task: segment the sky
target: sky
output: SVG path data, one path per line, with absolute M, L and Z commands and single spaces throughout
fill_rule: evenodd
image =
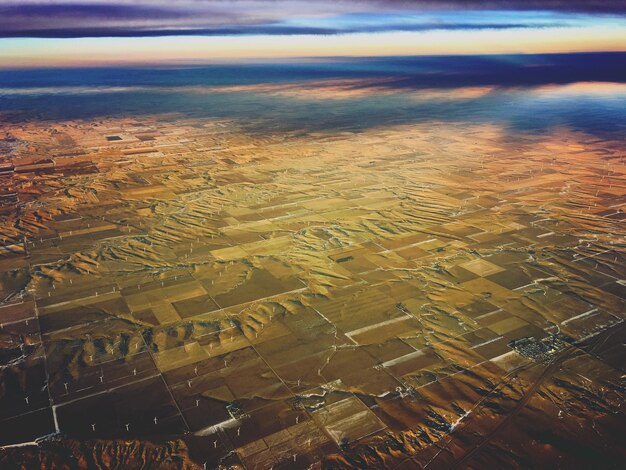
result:
M 170 0 L 1 0 L 0 5 L 0 68 L 75 66 L 156 63 L 204 63 L 246 60 L 339 56 L 368 56 L 626 51 L 626 0 L 468 0 Z

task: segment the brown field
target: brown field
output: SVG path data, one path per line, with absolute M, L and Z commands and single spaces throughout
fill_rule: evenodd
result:
M 565 130 L 545 135 L 511 135 L 496 126 L 442 123 L 393 126 L 359 132 L 250 134 L 231 122 L 160 116 L 4 125 L 3 132 L 16 142 L 9 153 L 0 155 L 0 355 L 0 446 L 0 463 L 34 460 L 51 463 L 65 452 L 81 455 L 77 441 L 114 455 L 116 446 L 141 445 L 147 462 L 169 455 L 177 468 L 361 468 L 540 467 L 617 466 L 626 458 L 624 406 L 626 283 L 625 217 L 626 185 L 623 144 Z M 52 435 L 26 448 L 9 446 Z

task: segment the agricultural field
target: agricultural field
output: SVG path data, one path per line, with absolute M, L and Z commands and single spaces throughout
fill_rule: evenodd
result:
M 169 457 L 174 468 L 352 468 L 487 467 L 515 460 L 522 467 L 564 468 L 601 461 L 611 466 L 626 458 L 624 407 L 626 284 L 625 225 L 626 185 L 623 143 L 563 127 L 549 134 L 509 133 L 491 123 L 422 122 L 389 124 L 360 130 L 252 132 L 233 119 L 153 114 L 140 116 L 3 123 L 0 159 L 0 361 L 0 466 L 38 453 L 50 462 L 70 454 L 87 459 L 117 458 L 141 445 L 142 459 Z

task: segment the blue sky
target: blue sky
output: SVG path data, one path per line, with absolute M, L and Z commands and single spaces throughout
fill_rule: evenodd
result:
M 101 62 L 132 62 L 170 60 L 203 60 L 240 58 L 346 55 L 372 55 L 462 53 L 544 52 L 626 50 L 626 1 L 590 0 L 563 1 L 559 0 L 471 0 L 467 1 L 427 0 L 183 0 L 175 1 L 153 0 L 4 0 L 0 5 L 0 66 Z
M 364 32 L 417 31 L 432 29 L 530 28 L 534 27 L 577 26 L 623 22 L 625 12 L 619 8 L 620 2 L 598 2 L 614 5 L 598 12 L 597 1 L 581 2 L 578 8 L 571 8 L 577 2 L 557 2 L 549 0 L 537 3 L 534 10 L 520 5 L 534 5 L 533 1 L 520 3 L 507 1 L 436 2 L 431 1 L 381 2 L 364 0 L 348 1 L 310 0 L 183 0 L 175 3 L 158 0 L 116 0 L 105 2 L 94 0 L 52 0 L 46 1 L 24 0 L 5 0 L 0 6 L 0 37 L 43 37 L 59 38 L 86 37 L 134 37 L 168 35 L 243 35 L 274 34 L 278 35 L 315 34 L 321 35 Z M 583 9 L 585 3 L 595 8 Z

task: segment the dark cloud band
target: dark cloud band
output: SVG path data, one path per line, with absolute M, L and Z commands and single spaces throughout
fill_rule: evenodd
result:
M 419 25 L 409 24 L 396 24 L 343 28 L 294 27 L 277 25 L 267 25 L 232 27 L 171 29 L 148 29 L 144 30 L 136 29 L 112 28 L 108 29 L 100 28 L 72 28 L 10 31 L 0 32 L 0 37 L 76 38 L 93 37 L 149 37 L 172 36 L 234 36 L 257 35 L 280 35 L 284 36 L 303 35 L 334 35 L 358 33 L 401 32 L 443 31 L 468 30 L 493 30 L 535 28 L 537 26 L 520 23 L 488 24 L 464 23 L 452 23 L 448 24 Z M 566 25 L 558 23 L 543 24 L 542 27 L 565 27 Z

